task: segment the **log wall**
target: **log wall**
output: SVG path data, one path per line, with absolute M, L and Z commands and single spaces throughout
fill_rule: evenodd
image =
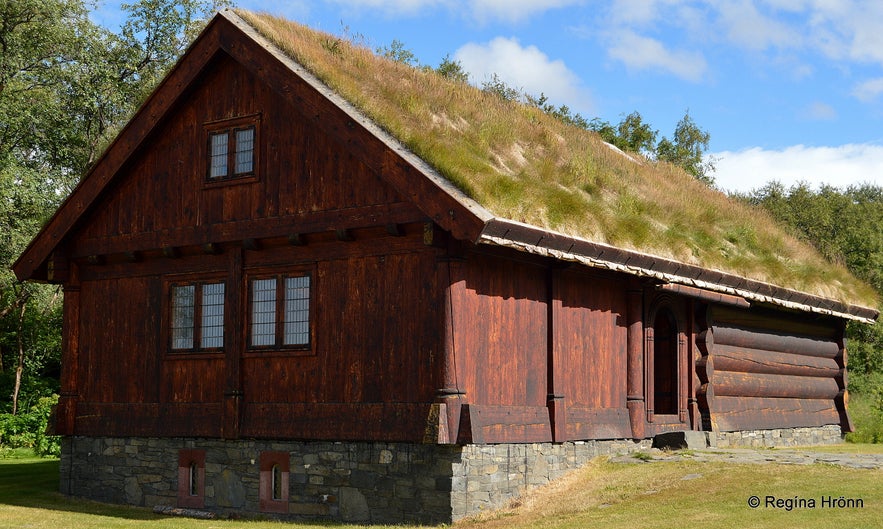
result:
M 824 317 L 808 318 L 804 315 L 788 315 L 757 308 L 750 310 L 712 306 L 704 316 L 704 328 L 696 339 L 701 355 L 697 363 L 697 371 L 701 384 L 698 397 L 705 428 L 717 431 L 728 431 L 817 426 L 839 424 L 848 432 L 850 427 L 845 408 L 846 393 L 845 356 L 842 322 Z

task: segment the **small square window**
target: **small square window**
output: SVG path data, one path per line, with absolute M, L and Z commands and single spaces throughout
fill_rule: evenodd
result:
M 255 174 L 257 158 L 257 124 L 259 120 L 259 115 L 222 121 L 206 125 L 206 130 L 208 137 L 207 182 L 218 182 L 226 180 L 244 178 Z

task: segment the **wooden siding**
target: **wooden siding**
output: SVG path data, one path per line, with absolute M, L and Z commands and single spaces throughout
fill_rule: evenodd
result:
M 493 442 L 546 441 L 551 439 L 550 423 L 547 410 L 548 296 L 546 273 L 543 267 L 510 259 L 501 259 L 479 253 L 469 253 L 463 261 L 452 263 L 450 324 L 457 383 L 470 407 L 465 413 L 471 427 L 470 431 L 460 432 L 460 436 L 475 442 Z
M 627 347 L 628 331 L 626 319 L 627 303 L 625 283 L 614 276 L 565 271 L 556 274 L 554 283 L 553 353 L 556 377 L 556 393 L 561 395 L 566 405 L 566 439 L 620 438 L 630 437 L 631 433 L 626 406 Z
M 136 251 L 194 242 L 192 234 L 200 235 L 207 242 L 246 236 L 235 231 L 249 230 L 248 236 L 256 236 L 254 221 L 265 219 L 291 219 L 287 222 L 267 223 L 262 234 L 286 235 L 296 220 L 307 220 L 307 229 L 333 229 L 337 218 L 375 205 L 374 216 L 391 211 L 379 205 L 403 208 L 400 196 L 345 146 L 316 126 L 316 122 L 232 60 L 220 56 L 169 118 L 160 124 L 124 169 L 126 177 L 117 178 L 77 234 L 73 257 L 120 251 Z M 203 125 L 220 120 L 252 115 L 259 123 L 255 155 L 258 161 L 257 178 L 206 183 L 207 137 Z M 377 157 L 381 156 L 383 144 L 364 138 Z M 328 102 L 326 120 L 344 119 Z M 418 221 L 422 215 L 411 205 L 409 217 Z M 325 211 L 341 211 L 338 216 L 318 216 Z
M 278 247 L 246 252 L 233 248 L 222 254 L 147 261 L 126 265 L 131 277 L 118 277 L 121 266 L 84 265 L 80 299 L 78 388 L 68 388 L 77 397 L 75 433 L 83 434 L 124 435 L 197 435 L 218 437 L 234 428 L 236 436 L 300 439 L 355 439 L 420 440 L 439 381 L 442 318 L 436 278 L 436 249 L 424 246 L 420 224 L 400 236 L 318 244 L 304 247 Z M 314 268 L 314 342 L 310 351 L 248 351 L 240 320 L 227 313 L 224 352 L 169 352 L 164 337 L 166 294 L 163 290 L 171 278 L 192 277 L 178 273 L 209 263 L 241 262 L 240 270 L 220 268 L 228 285 L 253 271 Z M 227 308 L 245 302 L 229 288 Z M 226 407 L 231 394 L 239 400 L 230 417 Z M 115 300 L 126 300 L 123 309 Z
M 699 391 L 699 403 L 707 428 L 726 431 L 839 424 L 846 429 L 850 427 L 844 404 L 845 388 L 845 352 L 842 339 L 842 322 L 828 318 L 816 318 L 815 322 L 758 308 L 752 311 L 721 307 L 712 307 L 705 318 L 705 327 L 696 341 L 702 354 L 697 363 L 697 371 L 702 385 Z

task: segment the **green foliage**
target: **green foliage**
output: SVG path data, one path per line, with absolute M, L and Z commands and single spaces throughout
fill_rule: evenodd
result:
M 30 448 L 38 457 L 58 457 L 60 453 L 60 437 L 46 434 L 53 407 L 58 403 L 58 395 L 53 395 L 46 397 L 42 397 L 25 413 L 20 413 L 16 415 L 5 413 L 0 414 L 0 446 L 13 449 L 18 448 Z
M 3 443 L 25 444 L 44 454 L 54 450 L 43 434 L 49 403 L 44 399 L 58 390 L 61 319 L 60 291 L 53 286 L 19 283 L 10 270 L 11 265 L 141 102 L 170 67 L 216 9 L 230 2 L 226 0 L 139 0 L 122 6 L 129 15 L 119 34 L 114 34 L 90 21 L 87 0 L 0 0 L 0 411 L 3 415 Z
M 564 105 L 556 106 L 550 103 L 547 96 L 543 93 L 538 97 L 525 95 L 526 103 L 535 106 L 544 112 L 567 124 L 583 129 L 587 129 L 591 126 L 583 116 L 578 113 L 574 114 L 568 106 Z
M 384 57 L 403 64 L 411 66 L 415 66 L 419 63 L 416 56 L 411 50 L 407 49 L 401 41 L 394 39 L 390 45 L 377 48 L 376 53 Z
M 641 114 L 636 111 L 626 116 L 615 126 L 599 118 L 593 119 L 589 125 L 590 130 L 597 132 L 605 141 L 624 151 L 653 155 L 655 151 L 658 132 L 652 129 L 650 125 L 644 122 Z
M 715 168 L 713 160 L 704 160 L 704 155 L 708 148 L 710 139 L 710 134 L 698 127 L 688 113 L 677 123 L 672 140 L 664 136 L 657 145 L 655 153 L 658 160 L 669 162 L 682 168 L 695 177 L 709 185 L 714 184 L 713 172 Z
M 460 61 L 456 61 L 450 58 L 450 55 L 446 55 L 438 66 L 435 71 L 443 77 L 456 82 L 467 83 L 469 82 L 469 74 L 464 70 Z
M 522 96 L 522 91 L 509 85 L 504 81 L 494 72 L 490 80 L 484 81 L 481 86 L 482 90 L 488 93 L 494 94 L 503 100 L 513 102 L 517 102 L 521 100 Z

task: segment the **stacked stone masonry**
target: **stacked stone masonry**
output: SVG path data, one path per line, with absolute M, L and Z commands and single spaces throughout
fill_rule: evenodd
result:
M 621 454 L 650 449 L 651 441 L 612 440 L 551 443 L 448 446 L 401 443 L 343 442 L 274 442 L 270 441 L 166 438 L 103 438 L 67 437 L 63 439 L 61 466 L 61 493 L 105 502 L 149 507 L 178 505 L 179 453 L 183 450 L 205 450 L 203 510 L 218 514 L 288 519 L 314 519 L 350 522 L 435 524 L 450 522 L 481 511 L 498 508 L 529 489 L 542 486 L 598 456 Z M 718 446 L 789 446 L 840 442 L 840 427 L 827 427 L 710 434 L 710 441 Z M 287 514 L 261 512 L 260 459 L 262 452 L 289 452 Z

